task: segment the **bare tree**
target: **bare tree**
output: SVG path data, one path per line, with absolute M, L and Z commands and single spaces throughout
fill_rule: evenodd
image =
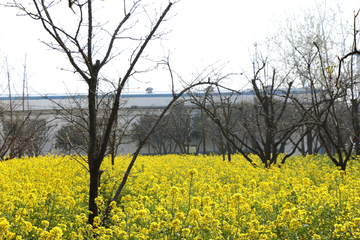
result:
M 90 174 L 89 195 L 89 223 L 92 224 L 94 217 L 99 215 L 99 211 L 95 201 L 98 196 L 98 192 L 100 168 L 107 150 L 109 140 L 112 128 L 114 124 L 120 102 L 120 96 L 123 91 L 125 84 L 135 72 L 135 66 L 139 60 L 150 40 L 159 36 L 155 35 L 159 27 L 160 23 L 164 21 L 166 16 L 172 5 L 170 2 L 158 19 L 151 21 L 149 32 L 145 36 L 137 39 L 138 43 L 133 52 L 129 57 L 130 61 L 129 65 L 126 70 L 123 77 L 118 80 L 111 112 L 107 120 L 105 132 L 100 140 L 98 136 L 98 112 L 97 105 L 99 89 L 99 82 L 101 78 L 100 71 L 105 65 L 120 53 L 116 51 L 115 42 L 121 39 L 133 39 L 123 34 L 127 30 L 136 27 L 136 22 L 133 18 L 139 15 L 140 10 L 143 9 L 142 1 L 135 1 L 129 6 L 125 1 L 124 4 L 122 18 L 113 30 L 104 30 L 102 24 L 96 22 L 93 7 L 94 2 L 90 0 L 84 1 L 74 1 L 71 7 L 78 19 L 75 30 L 69 29 L 65 29 L 60 23 L 62 19 L 56 19 L 52 11 L 57 7 L 62 7 L 56 2 L 43 0 L 39 1 L 35 0 L 30 7 L 15 0 L 6 5 L 10 7 L 14 7 L 33 19 L 40 21 L 47 33 L 51 36 L 53 41 L 45 44 L 49 47 L 58 50 L 66 55 L 76 73 L 80 75 L 87 84 L 88 88 L 88 97 L 87 95 L 89 124 L 87 129 L 89 139 L 87 149 L 87 163 Z M 107 39 L 108 43 L 99 45 L 97 41 L 102 38 Z M 100 59 L 94 60 L 95 57 Z
M 63 97 L 67 104 L 57 102 L 50 99 L 56 107 L 57 114 L 56 118 L 67 123 L 59 127 L 55 137 L 55 148 L 66 151 L 73 152 L 80 156 L 86 153 L 88 144 L 89 136 L 88 128 L 89 124 L 89 116 L 87 106 L 87 96 L 79 94 L 71 94 L 67 97 Z M 128 127 L 136 117 L 133 113 L 132 109 L 128 109 L 123 106 L 127 103 L 127 100 L 122 98 L 119 105 L 120 110 L 115 118 L 113 127 L 110 134 L 108 147 L 105 155 L 111 155 L 111 159 L 113 166 L 115 158 L 123 143 L 130 143 L 124 140 L 128 136 L 129 132 L 127 131 Z M 98 95 L 97 108 L 98 113 L 97 120 L 97 136 L 101 139 L 106 131 L 107 121 L 111 113 L 111 105 L 114 100 L 114 96 L 111 92 Z
M 26 15 L 40 22 L 45 30 L 51 37 L 53 41 L 45 42 L 47 46 L 63 53 L 67 58 L 73 69 L 87 84 L 87 113 L 88 121 L 87 130 L 88 138 L 86 163 L 90 174 L 89 185 L 89 217 L 88 221 L 91 225 L 95 217 L 99 215 L 99 210 L 95 202 L 97 197 L 101 171 L 100 169 L 109 145 L 109 141 L 115 121 L 117 117 L 120 104 L 120 99 L 125 87 L 135 73 L 144 71 L 135 68 L 151 39 L 159 39 L 163 33 L 158 31 L 161 25 L 173 5 L 170 1 L 160 15 L 158 10 L 154 11 L 154 18 L 150 17 L 150 9 L 152 5 L 147 5 L 141 0 L 129 2 L 124 1 L 122 14 L 117 11 L 117 19 L 121 14 L 122 18 L 113 29 L 105 29 L 105 24 L 96 21 L 96 16 L 93 6 L 96 1 L 88 0 L 73 1 L 71 7 L 77 18 L 75 24 L 67 29 L 61 24 L 62 18 L 56 19 L 53 11 L 61 7 L 58 2 L 41 0 L 34 0 L 30 6 L 14 0 L 6 5 L 16 8 Z M 117 80 L 105 79 L 111 81 L 115 87 L 110 110 L 103 129 L 103 134 L 99 135 L 99 111 L 98 107 L 99 95 L 99 86 L 105 78 L 100 74 L 108 63 L 118 57 L 129 60 L 128 64 L 120 67 L 126 67 L 122 77 Z M 109 202 L 117 200 L 128 179 L 131 170 L 141 149 L 151 134 L 157 127 L 162 118 L 170 107 L 182 94 L 198 84 L 202 84 L 201 79 L 197 78 L 200 82 L 194 83 L 177 93 L 173 90 L 173 99 L 160 115 L 158 119 L 145 137 L 139 141 L 138 149 L 133 154 L 132 159 L 114 196 Z M 145 20 L 142 16 L 149 16 L 148 24 L 149 28 L 144 30 L 139 23 Z M 129 51 L 122 52 L 117 49 L 121 46 L 119 41 L 123 41 L 122 44 L 127 44 L 128 48 L 134 47 Z M 103 220 L 108 219 L 109 207 L 103 215 Z M 141 33 L 134 31 L 138 26 Z
M 359 12 L 354 15 L 353 49 L 341 58 L 338 58 L 338 66 L 328 65 L 324 54 L 326 51 L 323 44 L 314 41 L 313 46 L 315 50 L 312 54 L 305 54 L 299 50 L 297 51 L 303 62 L 307 67 L 307 71 L 302 74 L 307 76 L 306 79 L 309 93 L 306 98 L 300 99 L 294 97 L 293 100 L 308 116 L 311 123 L 315 126 L 320 140 L 325 151 L 335 165 L 345 172 L 347 164 L 351 157 L 354 146 L 358 142 L 359 134 L 358 120 L 359 116 L 357 111 L 358 105 L 353 89 L 355 88 L 352 73 L 348 66 L 352 64 L 351 57 L 360 53 L 357 49 L 356 30 L 356 22 Z M 320 68 L 320 77 L 312 75 L 314 68 Z M 314 66 L 312 59 L 316 59 L 320 66 Z
M 229 163 L 231 160 L 231 154 L 234 152 L 230 142 L 228 139 L 232 137 L 225 131 L 222 131 L 222 126 L 219 126 L 215 123 L 222 122 L 225 129 L 234 129 L 239 118 L 238 113 L 234 107 L 238 101 L 237 94 L 233 92 L 227 92 L 227 94 L 220 91 L 220 86 L 211 86 L 206 88 L 203 93 L 199 94 L 192 94 L 192 98 L 193 102 L 203 110 L 206 109 L 205 111 L 210 119 L 213 119 L 212 124 L 208 124 L 205 128 L 207 129 L 208 135 L 212 141 L 214 150 L 217 149 L 219 153 L 223 156 L 223 160 L 226 161 L 226 156 Z M 232 141 L 236 141 L 234 138 Z M 222 135 L 226 134 L 227 136 Z
M 51 119 L 47 119 L 40 113 L 35 110 L 30 108 L 28 101 L 27 73 L 26 56 L 23 66 L 23 72 L 20 76 L 22 81 L 22 93 L 14 92 L 12 91 L 14 82 L 13 73 L 7 58 L 5 58 L 5 65 L 7 85 L 7 92 L 6 97 L 2 99 L 1 103 L 0 122 L 2 129 L 0 133 L 0 158 L 2 159 L 6 156 L 9 158 L 21 157 L 25 155 L 30 156 L 36 156 L 44 154 L 42 151 L 44 146 L 50 139 L 53 127 L 51 123 Z
M 68 152 L 69 154 L 73 151 L 76 153 L 81 153 L 81 149 L 84 149 L 86 146 L 86 138 L 82 135 L 85 134 L 78 129 L 75 124 L 68 123 L 68 124 L 63 125 L 56 131 L 55 136 L 55 147 L 56 149 L 60 149 L 65 152 Z
M 292 81 L 288 80 L 287 75 L 277 77 L 277 73 L 274 68 L 271 74 L 267 74 L 267 61 L 256 55 L 253 63 L 254 69 L 254 73 L 253 77 L 249 79 L 254 96 L 253 102 L 248 102 L 241 100 L 242 93 L 234 89 L 222 88 L 230 93 L 230 97 L 225 97 L 225 94 L 220 91 L 215 95 L 205 91 L 206 101 L 200 99 L 193 95 L 193 101 L 206 112 L 219 128 L 223 136 L 227 140 L 221 144 L 226 150 L 226 152 L 231 153 L 230 145 L 243 155 L 247 161 L 254 165 L 256 165 L 248 155 L 251 152 L 259 156 L 266 168 L 277 163 L 277 159 L 280 153 L 284 153 L 284 149 L 287 143 L 290 139 L 294 140 L 294 144 L 290 145 L 287 154 L 282 158 L 282 163 L 296 151 L 297 147 L 303 136 L 296 136 L 297 129 L 301 126 L 305 116 L 289 110 L 293 107 L 289 100 L 292 89 Z
M 172 138 L 170 137 L 165 129 L 169 123 L 168 120 L 168 115 L 166 115 L 159 124 L 158 128 L 157 128 L 149 138 L 145 146 L 148 147 L 148 154 L 151 154 L 151 150 L 152 148 L 155 154 L 165 154 L 174 153 L 176 149 L 176 145 Z M 158 114 L 152 113 L 148 111 L 140 116 L 139 117 L 136 122 L 133 123 L 131 132 L 132 138 L 136 141 L 140 141 L 147 135 L 148 131 L 154 124 L 158 118 Z
M 350 25 L 343 16 L 342 11 L 343 4 L 329 6 L 325 0 L 314 1 L 314 8 L 290 14 L 288 20 L 282 23 L 271 42 L 272 46 L 272 51 L 278 55 L 274 56 L 281 59 L 279 65 L 289 70 L 289 77 L 294 80 L 294 87 L 303 89 L 307 94 L 311 94 L 311 88 L 319 90 L 329 89 L 329 75 L 326 71 L 335 71 L 338 66 L 337 55 L 345 55 L 348 51 L 352 51 L 354 43 L 353 38 L 348 26 Z M 343 103 L 348 112 L 352 112 L 351 117 L 354 125 L 359 130 L 358 115 L 358 99 L 356 87 L 357 78 L 354 69 L 354 55 L 350 55 L 349 61 L 344 62 L 342 66 L 342 80 L 347 82 L 348 89 L 347 93 L 343 92 L 347 96 Z M 308 132 L 299 149 L 305 154 L 313 154 L 318 152 L 322 147 L 322 143 L 315 126 L 310 122 L 303 126 L 303 130 Z M 343 114 L 342 122 L 348 122 Z M 304 21 L 298 21 L 300 17 Z M 307 101 L 310 103 L 310 96 Z M 357 139 L 356 146 L 359 142 Z
M 192 105 L 186 105 L 186 100 L 180 100 L 174 104 L 170 110 L 168 117 L 168 123 L 164 129 L 169 137 L 176 143 L 177 147 L 182 154 L 189 154 L 189 151 L 191 143 L 199 139 L 200 136 L 199 131 L 199 127 L 195 124 L 198 122 L 194 120 L 198 117 L 196 111 Z

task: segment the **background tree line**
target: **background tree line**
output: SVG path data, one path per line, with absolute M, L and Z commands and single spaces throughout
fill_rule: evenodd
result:
M 228 161 L 232 160 L 230 153 L 239 152 L 252 164 L 252 160 L 246 155 L 250 152 L 258 155 L 266 167 L 279 163 L 284 164 L 286 160 L 297 151 L 303 154 L 309 154 L 326 153 L 337 167 L 345 170 L 348 162 L 352 157 L 352 153 L 359 154 L 359 115 L 358 111 L 359 99 L 359 72 L 357 42 L 357 35 L 358 31 L 356 27 L 358 12 L 354 13 L 352 27 L 341 25 L 341 15 L 335 9 L 326 15 L 324 6 L 317 4 L 317 11 L 307 13 L 303 22 L 290 20 L 286 26 L 281 26 L 277 34 L 266 48 L 270 51 L 264 57 L 261 46 L 256 45 L 252 57 L 252 75 L 247 75 L 249 90 L 256 97 L 253 102 L 236 100 L 245 92 L 217 84 L 189 93 L 191 98 L 187 113 L 193 112 L 193 122 L 192 131 L 200 133 L 193 136 L 193 140 L 200 139 L 198 143 L 205 140 L 204 128 L 211 126 L 211 129 L 206 129 L 208 138 L 211 132 L 217 139 L 218 151 L 222 153 L 224 157 L 228 153 Z M 158 153 L 168 153 L 174 141 L 190 144 L 189 139 L 183 138 L 179 135 L 174 135 L 179 125 L 170 117 L 158 131 L 159 135 L 153 138 L 150 145 L 158 150 L 161 143 L 164 147 Z M 190 126 L 185 124 L 192 118 L 187 114 L 183 122 L 182 133 L 186 136 Z M 141 128 L 146 128 L 146 122 L 150 121 L 144 117 L 137 123 L 138 135 Z M 205 119 L 199 112 L 206 113 L 206 118 L 211 120 L 213 125 L 205 124 L 194 119 Z M 280 153 L 285 154 L 278 163 L 278 157 Z M 176 143 L 177 148 L 182 152 L 180 143 Z M 164 143 L 168 144 L 169 148 L 165 147 Z M 334 25 L 339 26 L 335 30 Z M 198 110 L 194 111 L 194 105 Z M 274 56 L 274 52 L 279 53 Z

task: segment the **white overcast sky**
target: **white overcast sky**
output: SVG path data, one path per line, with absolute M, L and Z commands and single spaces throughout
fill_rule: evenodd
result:
M 249 51 L 255 42 L 263 42 L 265 37 L 275 30 L 278 23 L 285 20 L 288 14 L 313 6 L 314 0 L 303 0 L 299 1 L 289 0 L 182 0 L 173 6 L 170 13 L 173 17 L 166 24 L 166 29 L 172 31 L 166 37 L 164 44 L 171 52 L 171 58 L 174 69 L 186 76 L 216 62 L 220 64 L 228 62 L 226 71 L 233 72 L 241 72 L 241 68 L 247 67 L 250 63 Z M 78 76 L 59 69 L 68 66 L 66 61 L 65 56 L 50 50 L 38 40 L 47 37 L 39 22 L 26 17 L 17 17 L 15 9 L 0 7 L 0 64 L 1 70 L 0 89 L 4 91 L 6 84 L 4 60 L 6 56 L 11 69 L 13 85 L 21 86 L 21 79 L 18 75 L 22 74 L 22 66 L 26 54 L 27 57 L 27 68 L 30 93 L 50 94 L 54 93 L 79 92 L 86 92 L 86 86 L 80 81 Z M 135 83 L 129 91 L 143 91 L 150 86 L 157 91 L 170 91 L 169 79 L 157 78 L 155 73 L 148 80 Z M 360 1 L 346 0 L 345 14 L 352 18 L 353 11 L 360 8 Z M 105 9 L 117 0 L 106 0 L 101 2 Z M 73 14 L 66 6 L 67 1 L 63 0 L 64 9 Z M 329 0 L 328 5 L 337 8 L 331 3 L 336 0 Z M 0 0 L 4 2 L 11 0 Z

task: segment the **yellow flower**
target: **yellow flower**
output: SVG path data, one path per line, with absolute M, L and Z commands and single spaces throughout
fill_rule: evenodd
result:
M 256 188 L 257 184 L 255 179 L 251 179 L 249 183 L 250 187 L 255 188 Z
M 111 201 L 110 205 L 108 206 L 112 209 L 116 208 L 116 202 L 115 201 Z
M 50 238 L 50 236 L 49 238 L 50 234 L 48 231 L 44 231 L 40 233 L 40 239 L 42 240 L 46 240 Z
M 335 229 L 334 232 L 335 233 L 337 233 L 346 232 L 346 228 L 341 224 L 334 224 Z
M 46 220 L 42 220 L 41 222 L 41 226 L 45 229 L 49 226 L 49 222 Z
M 121 230 L 118 232 L 118 236 L 122 238 L 123 239 L 127 239 L 128 234 L 127 233 L 126 231 Z
M 298 226 L 298 221 L 296 219 L 292 219 L 290 222 L 290 230 L 294 231 L 297 230 Z
M 2 191 L 6 192 L 10 190 L 10 188 L 8 184 L 4 184 L 2 187 Z
M 334 179 L 336 181 L 340 179 L 341 175 L 341 174 L 340 170 L 335 170 L 332 174 L 333 181 Z
M 102 196 L 98 196 L 95 200 L 95 202 L 99 209 L 103 209 L 105 208 L 105 204 L 104 200 Z
M 61 238 L 63 234 L 63 232 L 61 228 L 59 227 L 54 227 L 54 228 L 50 230 L 49 235 L 52 239 L 56 240 L 61 239 Z
M 187 178 L 196 178 L 198 175 L 198 171 L 195 169 L 190 169 L 187 174 Z
M 185 214 L 182 212 L 178 212 L 175 214 L 175 218 L 181 220 L 182 222 L 185 218 Z
M 120 219 L 118 215 L 113 215 L 111 218 L 114 223 L 117 223 Z
M 259 232 L 255 229 L 253 229 L 253 228 L 249 230 L 249 235 L 253 238 L 257 238 L 259 236 Z
M 189 228 L 186 228 L 182 229 L 182 235 L 184 238 L 188 236 L 190 233 L 191 232 Z
M 179 227 L 181 223 L 179 219 L 175 219 L 171 222 L 171 226 L 170 224 L 171 228 L 175 228 Z
M 150 211 L 147 209 L 142 209 L 137 212 L 137 216 L 144 219 L 145 218 L 149 215 Z
M 312 240 L 321 240 L 321 236 L 316 234 L 313 234 L 312 236 Z
M 33 205 L 35 203 L 36 199 L 37 199 L 35 194 L 34 193 L 30 193 L 26 196 L 26 200 L 28 204 Z
M 95 227 L 96 227 L 100 226 L 101 220 L 99 216 L 96 216 L 93 221 L 94 228 Z
M 159 224 L 156 222 L 152 222 L 150 225 L 150 230 L 153 231 L 159 231 L 160 227 L 159 229 Z
M 200 205 L 201 201 L 200 197 L 193 197 L 192 201 L 195 206 L 196 206 Z
M 211 197 L 209 196 L 205 196 L 202 200 L 204 205 L 208 205 L 211 201 Z
M 32 229 L 32 224 L 31 223 L 27 221 L 23 221 L 24 226 L 23 224 L 23 230 L 28 234 Z
M 197 209 L 191 209 L 189 213 L 189 216 L 195 218 L 195 219 L 200 218 L 201 214 L 199 210 Z
M 10 225 L 8 221 L 4 218 L 0 218 L 0 235 L 1 237 L 5 237 L 7 235 Z
M 358 216 L 357 218 L 353 218 L 355 219 L 353 220 L 355 225 L 359 228 L 360 226 L 360 219 Z
M 232 197 L 232 203 L 233 207 L 238 207 L 238 205 L 245 202 L 245 198 L 239 193 L 235 193 Z
M 180 193 L 180 192 L 179 188 L 178 188 L 174 186 L 173 185 L 170 189 L 170 195 L 176 195 Z
M 266 234 L 261 234 L 259 238 L 259 239 L 263 240 L 267 240 L 270 239 L 268 235 Z

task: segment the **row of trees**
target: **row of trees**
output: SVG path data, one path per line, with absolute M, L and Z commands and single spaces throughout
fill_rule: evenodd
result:
M 251 152 L 258 155 L 266 167 L 277 163 L 279 154 L 284 152 L 284 147 L 288 146 L 285 156 L 281 160 L 282 165 L 297 149 L 303 154 L 312 154 L 317 153 L 321 150 L 327 153 L 333 163 L 342 170 L 346 170 L 347 163 L 352 157 L 352 153 L 359 154 L 359 115 L 358 111 L 359 101 L 359 76 L 355 61 L 358 56 L 356 23 L 359 12 L 354 12 L 353 29 L 350 39 L 346 39 L 344 33 L 347 29 L 341 29 L 343 39 L 339 39 L 339 32 L 334 30 L 333 25 L 339 20 L 335 14 L 331 16 L 309 16 L 307 20 L 294 26 L 282 28 L 280 32 L 285 38 L 285 42 L 274 42 L 271 49 L 279 53 L 276 59 L 262 56 L 256 45 L 252 62 L 253 68 L 253 74 L 248 79 L 250 89 L 256 97 L 253 103 L 245 101 L 241 102 L 236 100 L 242 93 L 217 83 L 204 89 L 202 94 L 191 94 L 191 102 L 209 117 L 216 126 L 224 140 L 221 145 L 223 152 L 231 153 L 235 149 L 242 154 L 250 163 L 254 164 L 246 153 Z M 153 142 L 161 143 L 155 139 L 174 139 L 174 130 L 170 131 L 164 126 L 159 133 L 167 135 L 154 138 Z M 200 133 L 206 124 L 201 125 L 192 131 Z M 222 90 L 231 91 L 230 95 L 222 95 Z M 210 89 L 216 89 L 217 93 L 213 93 Z M 174 121 L 170 126 L 177 126 Z

